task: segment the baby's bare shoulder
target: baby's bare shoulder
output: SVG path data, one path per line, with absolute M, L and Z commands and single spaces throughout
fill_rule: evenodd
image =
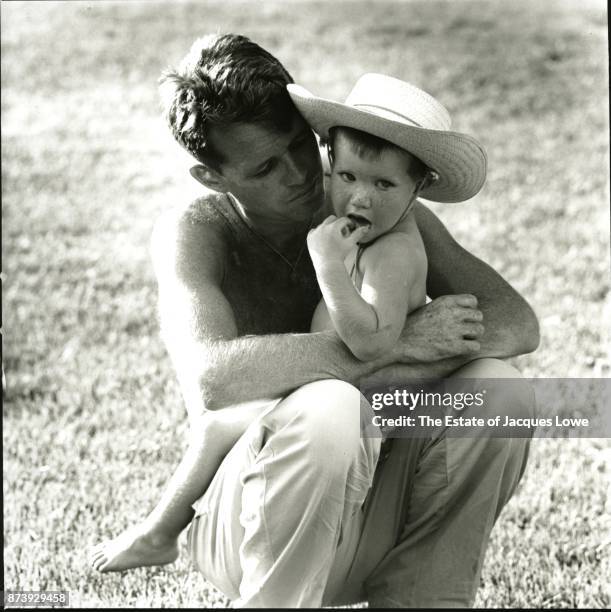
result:
M 418 233 L 412 234 L 401 232 L 394 232 L 381 238 L 363 252 L 361 273 L 371 277 L 394 278 L 399 286 L 403 281 L 410 287 L 417 287 L 424 292 L 428 267 L 428 263 L 423 243 Z
M 388 264 L 396 260 L 403 261 L 407 257 L 411 258 L 425 254 L 422 241 L 417 234 L 401 232 L 393 232 L 379 238 L 370 246 L 365 249 L 362 259 L 364 263 L 372 263 L 380 261 Z

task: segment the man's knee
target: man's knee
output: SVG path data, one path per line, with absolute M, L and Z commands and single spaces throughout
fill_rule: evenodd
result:
M 360 425 L 360 412 L 362 397 L 358 389 L 348 383 L 338 380 L 330 379 L 313 382 L 303 386 L 286 398 L 272 411 L 272 416 L 277 428 L 288 428 L 298 444 L 303 445 L 303 450 L 309 455 L 309 460 L 314 468 L 322 471 L 335 470 L 343 471 L 363 453 L 368 451 L 361 438 Z
M 506 361 L 494 358 L 482 358 L 471 361 L 457 370 L 452 377 L 463 378 L 522 378 L 521 373 L 513 366 Z
M 459 379 L 476 379 L 475 387 L 471 390 L 475 392 L 479 391 L 485 394 L 485 400 L 478 412 L 485 417 L 493 417 L 500 416 L 502 423 L 505 416 L 512 418 L 534 417 L 535 407 L 535 396 L 532 384 L 522 377 L 521 373 L 515 367 L 503 360 L 491 358 L 484 358 L 470 362 L 455 372 L 452 378 Z
M 299 415 L 305 426 L 309 427 L 314 434 L 321 433 L 340 428 L 346 429 L 355 422 L 358 426 L 359 409 L 361 396 L 358 389 L 346 382 L 332 379 L 318 381 L 304 385 L 285 398 L 273 411 L 282 420 L 290 420 Z

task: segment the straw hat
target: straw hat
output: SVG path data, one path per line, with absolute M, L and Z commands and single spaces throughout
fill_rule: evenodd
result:
M 328 137 L 329 128 L 336 126 L 346 126 L 378 136 L 408 151 L 438 173 L 440 178 L 420 193 L 423 198 L 440 202 L 459 202 L 473 197 L 483 186 L 486 175 L 487 156 L 483 148 L 472 136 L 450 131 L 451 121 L 448 111 L 430 95 L 409 83 L 382 74 L 365 74 L 357 82 L 348 96 L 344 104 L 315 96 L 299 85 L 291 84 L 287 86 L 290 96 L 303 117 L 321 137 Z

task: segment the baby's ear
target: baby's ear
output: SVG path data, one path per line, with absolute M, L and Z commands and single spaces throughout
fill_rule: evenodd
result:
M 321 157 L 323 171 L 323 175 L 330 176 L 333 163 L 333 158 L 331 149 L 327 146 L 323 146 L 319 150 Z
M 439 180 L 439 174 L 434 170 L 428 169 L 426 174 L 423 180 L 423 189 L 429 187 Z
M 190 173 L 193 178 L 206 187 L 218 192 L 226 192 L 224 178 L 220 172 L 204 164 L 199 164 L 190 168 Z

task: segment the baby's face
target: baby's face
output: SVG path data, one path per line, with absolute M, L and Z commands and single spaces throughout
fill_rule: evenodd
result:
M 393 148 L 381 151 L 379 155 L 359 156 L 346 136 L 340 132 L 336 136 L 333 148 L 334 157 L 330 183 L 330 194 L 336 216 L 347 216 L 360 225 L 369 225 L 370 229 L 363 242 L 369 242 L 392 228 L 404 212 L 416 187 L 416 181 L 408 172 L 414 159 L 408 152 Z

